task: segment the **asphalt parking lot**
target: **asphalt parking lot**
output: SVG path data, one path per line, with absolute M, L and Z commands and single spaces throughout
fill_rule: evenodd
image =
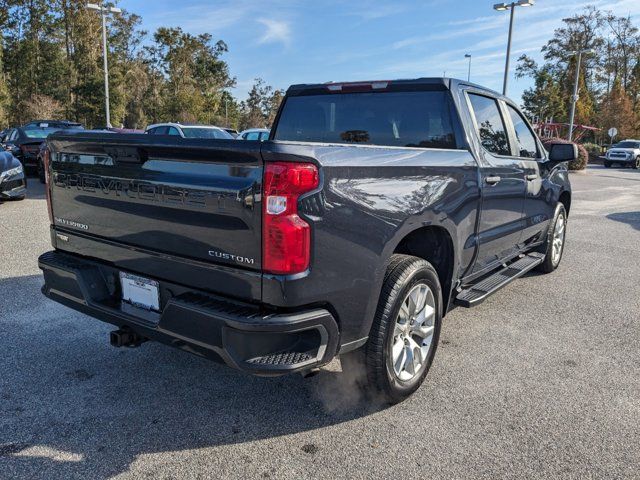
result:
M 559 270 L 550 275 L 529 274 L 472 310 L 457 308 L 445 318 L 439 349 L 428 380 L 416 394 L 400 405 L 384 408 L 365 405 L 335 361 L 315 377 L 254 378 L 179 351 L 150 342 L 137 349 L 114 349 L 107 344 L 110 327 L 45 299 L 39 292 L 42 282 L 36 259 L 49 248 L 48 219 L 42 185 L 31 178 L 28 200 L 0 204 L 0 477 L 5 478 L 296 478 L 640 478 L 640 171 L 592 166 L 585 172 L 570 175 L 574 190 L 565 255 Z

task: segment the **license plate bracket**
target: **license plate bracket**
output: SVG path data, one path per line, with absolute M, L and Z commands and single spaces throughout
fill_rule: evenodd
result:
M 160 311 L 159 292 L 159 282 L 149 279 L 128 273 L 120 272 L 120 278 L 122 294 L 122 300 L 136 307 L 151 311 Z

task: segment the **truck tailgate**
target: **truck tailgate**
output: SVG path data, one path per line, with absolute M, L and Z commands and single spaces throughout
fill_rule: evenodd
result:
M 104 242 L 176 258 L 258 272 L 261 268 L 261 225 L 260 196 L 263 166 L 258 142 L 194 139 L 136 134 L 60 134 L 50 136 L 48 142 L 51 153 L 50 182 L 52 211 L 56 231 L 67 232 Z M 58 241 L 57 247 L 65 250 L 65 245 Z

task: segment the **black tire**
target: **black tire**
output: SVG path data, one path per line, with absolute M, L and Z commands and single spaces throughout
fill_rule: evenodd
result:
M 640 169 L 640 156 L 638 156 L 635 161 L 635 162 L 631 164 L 631 167 L 634 169 Z
M 556 270 L 561 262 L 565 246 L 567 218 L 566 209 L 562 203 L 558 203 L 555 212 L 553 220 L 550 225 L 545 243 L 542 246 L 539 251 L 545 254 L 544 261 L 535 268 L 542 273 L 550 273 Z M 556 226 L 561 216 L 563 217 L 564 223 L 564 232 L 559 257 L 554 260 L 554 256 L 552 253 L 554 232 L 556 231 Z
M 40 183 L 45 184 L 46 182 L 44 167 L 43 162 L 41 158 L 38 158 L 37 168 L 37 172 L 40 182 Z
M 395 404 L 405 399 L 419 388 L 428 372 L 436 352 L 441 327 L 442 309 L 442 295 L 440 283 L 436 271 L 429 262 L 416 257 L 405 255 L 393 255 L 387 269 L 375 316 L 367 343 L 359 349 L 340 356 L 344 373 L 356 376 L 357 383 L 374 399 L 381 399 L 387 403 Z M 402 305 L 410 292 L 418 285 L 427 285 L 431 291 L 434 301 L 433 332 L 425 359 L 413 378 L 403 381 L 394 372 L 391 349 L 396 322 Z
M 605 168 L 611 168 L 611 162 L 607 161 L 604 161 L 603 163 Z

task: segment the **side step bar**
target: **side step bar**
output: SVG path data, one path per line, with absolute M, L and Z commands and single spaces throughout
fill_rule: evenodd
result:
M 468 308 L 475 306 L 481 303 L 488 297 L 502 288 L 514 280 L 520 277 L 540 264 L 544 261 L 544 254 L 535 252 L 523 256 L 517 260 L 501 269 L 477 283 L 472 285 L 466 289 L 459 292 L 454 301 L 456 305 Z

